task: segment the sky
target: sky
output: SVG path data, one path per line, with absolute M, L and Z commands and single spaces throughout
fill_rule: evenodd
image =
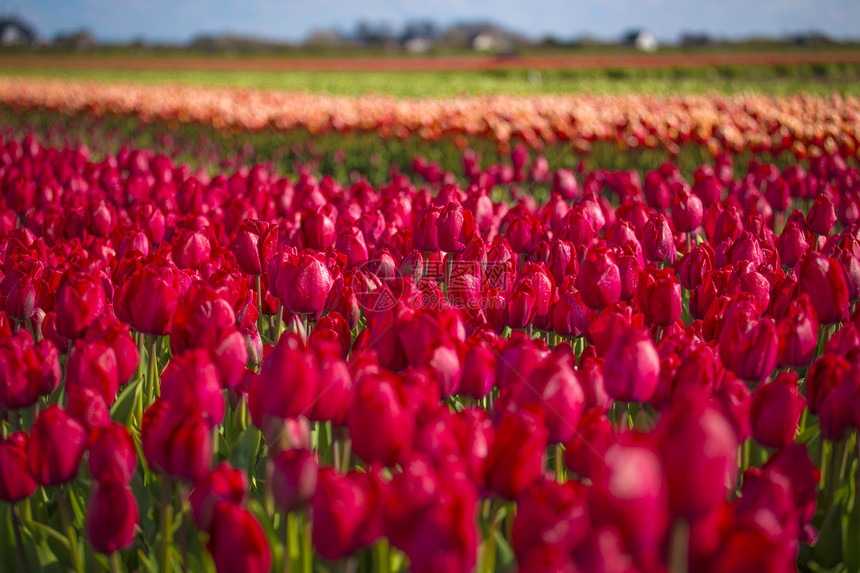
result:
M 839 39 L 860 38 L 860 0 L 588 0 L 349 0 L 0 0 L 0 14 L 16 14 L 33 24 L 41 38 L 50 39 L 58 32 L 89 28 L 100 41 L 124 41 L 141 38 L 151 41 L 186 42 L 197 34 L 226 32 L 251 35 L 273 40 L 301 41 L 314 29 L 333 28 L 343 32 L 350 32 L 358 21 L 385 22 L 396 28 L 409 20 L 430 19 L 441 26 L 461 21 L 492 21 L 534 39 L 550 34 L 562 39 L 572 39 L 584 34 L 601 39 L 613 39 L 631 28 L 645 28 L 662 40 L 675 40 L 683 32 L 704 32 L 716 37 L 739 38 L 754 36 L 774 36 L 815 30 Z

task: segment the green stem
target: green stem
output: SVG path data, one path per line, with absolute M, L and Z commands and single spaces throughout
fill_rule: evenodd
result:
M 258 322 L 258 328 L 262 328 L 262 318 L 263 314 L 262 309 L 261 279 L 260 274 L 259 273 L 255 277 L 255 283 L 257 298 Z
M 111 573 L 120 573 L 122 570 L 121 556 L 119 552 L 117 550 L 111 554 L 110 559 L 110 569 Z
M 84 568 L 77 542 L 77 537 L 71 517 L 71 513 L 68 504 L 66 486 L 61 486 L 58 490 L 58 494 L 57 499 L 62 521 L 69 541 L 70 550 L 73 567 L 77 573 L 84 573 Z
M 20 528 L 20 522 L 17 505 L 12 504 L 11 509 L 14 533 L 15 536 L 16 546 L 21 567 L 24 573 L 30 573 L 29 563 L 28 563 Z
M 670 547 L 670 556 L 669 571 L 672 573 L 688 573 L 688 569 L 690 533 L 689 523 L 684 518 L 679 518 L 675 522 L 672 528 Z
M 171 542 L 171 529 L 173 516 L 172 491 L 172 479 L 166 475 L 162 475 L 161 486 L 161 535 L 160 572 L 167 572 L 170 563 L 169 556 L 169 550 Z
M 562 448 L 561 444 L 556 444 L 555 451 L 555 468 L 556 478 L 559 483 L 564 483 L 565 479 Z
M 312 515 L 309 508 L 303 513 L 301 537 L 301 550 L 303 573 L 313 573 L 313 566 L 314 556 L 312 544 Z
M 156 400 L 156 390 L 158 383 L 157 347 L 158 337 L 154 335 L 151 338 L 149 358 L 149 368 L 148 375 L 149 379 L 148 398 L 148 404 L 150 405 Z
M 282 569 L 283 573 L 290 573 L 291 571 L 292 560 L 291 551 L 291 516 L 288 512 L 284 521 L 284 537 L 283 556 Z
M 374 549 L 375 557 L 376 573 L 391 573 L 390 550 L 390 546 L 387 538 L 383 537 L 377 543 Z
M 299 556 L 300 549 L 299 532 L 299 525 L 297 515 L 293 512 L 289 512 L 287 516 L 285 528 L 285 538 L 286 542 L 285 553 L 285 564 L 284 562 L 285 571 L 288 571 L 287 567 L 292 567 L 292 562 L 294 558 Z
M 136 379 L 143 381 L 144 379 L 144 368 L 143 364 L 144 350 L 144 335 L 136 331 L 135 335 L 138 347 L 139 360 L 136 370 Z M 146 387 L 142 381 L 141 384 L 136 394 L 135 405 L 138 423 L 141 423 L 144 409 L 144 391 Z

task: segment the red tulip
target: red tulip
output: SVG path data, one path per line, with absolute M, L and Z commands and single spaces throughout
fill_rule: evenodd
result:
M 603 376 L 607 393 L 615 400 L 626 401 L 645 402 L 653 395 L 659 381 L 660 363 L 657 351 L 652 341 L 644 331 L 637 329 L 629 329 L 614 340 L 605 357 Z
M 285 512 L 298 510 L 306 506 L 316 491 L 319 465 L 313 453 L 305 449 L 294 448 L 280 451 L 273 459 L 273 471 L 271 477 L 271 488 L 275 502 L 280 509 Z
M 753 439 L 768 447 L 780 448 L 788 445 L 793 442 L 799 419 L 805 404 L 805 400 L 801 395 L 798 388 L 797 373 L 789 372 L 778 375 L 773 381 L 759 386 L 754 393 L 750 414 Z
M 310 415 L 316 398 L 321 390 L 317 360 L 313 352 L 306 348 L 299 336 L 294 334 L 283 335 L 271 352 L 264 359 L 259 376 L 253 378 L 248 390 L 249 410 L 256 425 L 262 429 L 267 414 L 282 419 Z
M 265 270 L 267 262 L 273 257 L 277 248 L 277 227 L 264 221 L 252 219 L 246 219 L 240 225 L 236 236 L 229 245 L 242 271 L 250 275 L 259 275 Z
M 787 313 L 778 323 L 779 334 L 783 347 L 779 361 L 779 365 L 801 367 L 808 366 L 814 357 L 818 341 L 819 326 L 815 310 L 807 294 L 801 293 L 796 299 L 791 302 Z
M 80 337 L 89 326 L 104 312 L 106 303 L 105 291 L 100 282 L 93 276 L 81 272 L 73 274 L 60 289 L 56 303 L 57 321 L 57 330 L 60 335 L 70 339 Z
M 487 485 L 491 490 L 508 499 L 514 499 L 539 478 L 542 472 L 543 456 L 547 446 L 549 434 L 544 424 L 542 415 L 527 409 L 503 413 L 497 427 L 495 439 L 488 456 L 486 464 Z
M 212 434 L 209 423 L 204 414 L 196 409 L 186 411 L 172 406 L 166 401 L 160 398 L 145 411 L 141 426 L 141 440 L 143 453 L 150 466 L 175 478 L 193 481 L 203 477 L 209 470 L 212 454 Z
M 88 463 L 91 476 L 97 481 L 114 479 L 126 484 L 130 483 L 137 464 L 137 453 L 133 439 L 125 427 L 116 422 L 90 430 L 88 442 Z
M 220 503 L 225 502 L 241 506 L 246 503 L 249 485 L 247 476 L 243 470 L 231 467 L 226 462 L 222 462 L 213 470 L 196 481 L 188 497 L 195 523 L 201 531 L 211 532 L 215 528 L 216 508 Z
M 67 377 L 66 381 L 67 387 L 92 387 L 102 395 L 106 404 L 110 406 L 114 403 L 119 385 L 119 372 L 116 354 L 110 346 L 99 342 L 89 343 L 79 339 L 75 344 L 66 369 Z
M 137 502 L 130 488 L 120 480 L 110 478 L 105 480 L 97 482 L 87 504 L 86 521 L 85 525 L 88 539 L 96 551 L 107 554 L 126 549 L 131 546 L 136 536 L 136 528 L 139 524 L 139 518 Z
M 821 235 L 828 236 L 833 226 L 837 220 L 836 210 L 830 198 L 827 194 L 823 193 L 817 196 L 807 215 L 807 219 L 809 231 L 817 235 Z
M 161 336 L 169 332 L 172 318 L 175 312 L 180 288 L 175 272 L 168 268 L 157 270 L 152 266 L 142 266 L 133 272 L 126 280 L 115 303 L 118 317 L 142 333 Z
M 334 244 L 336 237 L 336 227 L 337 211 L 333 205 L 327 204 L 318 207 L 304 215 L 302 223 L 302 235 L 304 239 L 304 245 L 308 248 L 316 250 L 324 250 L 330 247 Z
M 278 267 L 276 290 L 279 298 L 287 310 L 295 314 L 308 314 L 313 315 L 321 311 L 325 305 L 334 282 L 331 273 L 323 261 L 309 254 L 292 255 Z
M 61 373 L 58 353 L 53 343 L 45 339 L 34 345 L 29 331 L 23 329 L 0 340 L 0 406 L 10 409 L 15 409 L 27 407 L 35 403 L 40 395 L 45 395 L 55 390 L 60 381 Z
M 589 500 L 590 513 L 595 526 L 614 524 L 620 532 L 626 548 L 633 554 L 646 555 L 654 551 L 663 539 L 668 524 L 669 494 L 666 476 L 658 451 L 648 436 L 631 432 L 619 436 L 606 450 L 604 455 L 592 471 L 593 492 Z
M 19 431 L 12 434 L 0 442 L 0 501 L 11 503 L 27 498 L 35 491 L 37 484 L 29 472 L 27 460 L 28 456 L 29 438 L 24 432 Z
M 357 381 L 353 404 L 346 419 L 352 440 L 355 454 L 367 462 L 380 462 L 391 467 L 408 451 L 414 430 L 414 416 L 407 408 L 407 402 L 402 393 L 401 383 L 396 376 L 390 375 L 371 376 L 367 375 Z
M 403 550 L 410 559 L 411 567 L 416 573 L 428 573 L 442 571 L 465 573 L 471 572 L 475 564 L 477 551 L 477 532 L 475 525 L 478 496 L 473 484 L 461 475 L 451 475 L 437 471 L 422 458 L 411 460 L 392 480 L 386 510 L 386 532 L 393 546 Z
M 172 251 L 173 260 L 180 269 L 195 268 L 202 262 L 206 261 L 210 258 L 211 250 L 210 241 L 203 232 L 193 232 L 187 229 L 183 229 L 174 237 Z
M 674 263 L 677 253 L 675 246 L 673 233 L 665 217 L 659 214 L 654 214 L 649 219 L 642 231 L 642 245 L 644 254 L 647 259 L 654 262 L 667 262 Z
M 44 486 L 58 485 L 72 480 L 77 475 L 80 463 L 87 444 L 87 429 L 56 404 L 40 412 L 32 426 L 28 454 L 28 469 L 37 482 Z
M 564 456 L 564 464 L 571 471 L 582 477 L 590 477 L 592 471 L 600 461 L 606 449 L 612 441 L 613 433 L 612 424 L 600 408 L 590 408 L 584 412 L 576 432 L 565 445 Z
M 320 468 L 316 492 L 312 498 L 311 503 L 313 518 L 312 538 L 315 551 L 325 559 L 334 560 L 349 556 L 361 546 L 363 531 L 371 510 L 368 506 L 371 502 L 368 492 L 363 483 L 349 475 L 341 475 L 331 467 Z
M 609 250 L 605 248 L 597 247 L 588 250 L 580 266 L 580 271 L 577 281 L 577 286 L 583 301 L 589 308 L 600 309 L 613 304 L 619 301 L 621 293 L 620 272 Z
M 529 562 L 536 553 L 556 552 L 567 553 L 576 549 L 587 537 L 591 527 L 588 511 L 586 489 L 578 482 L 570 481 L 563 484 L 545 479 L 537 481 L 517 498 L 517 511 L 512 530 L 512 545 L 518 561 L 522 563 Z
M 212 528 L 207 546 L 218 573 L 268 573 L 271 563 L 271 554 L 265 534 L 259 523 L 247 509 L 227 501 L 222 501 L 216 505 Z
M 649 266 L 640 275 L 637 296 L 639 307 L 642 311 L 648 324 L 654 324 L 665 327 L 674 324 L 680 317 L 682 313 L 681 288 L 679 283 L 675 279 L 672 268 L 660 269 Z
M 435 223 L 437 228 L 437 238 L 440 250 L 447 253 L 459 253 L 464 250 L 474 234 L 474 218 L 472 212 L 464 209 L 458 202 L 450 202 L 444 207 Z
M 841 266 L 835 259 L 827 257 L 817 252 L 811 252 L 800 262 L 798 270 L 798 289 L 802 292 L 808 294 L 820 323 L 827 325 L 847 319 L 849 308 L 848 288 Z
M 675 193 L 672 200 L 671 213 L 673 224 L 676 230 L 683 233 L 687 233 L 695 230 L 702 224 L 704 212 L 702 200 L 696 195 L 686 189 L 682 188 L 679 192 Z
M 420 214 L 415 221 L 412 235 L 414 248 L 421 252 L 433 252 L 439 250 L 438 232 L 436 223 L 440 216 L 443 208 L 439 205 L 431 204 Z
M 210 426 L 214 428 L 223 420 L 226 408 L 218 371 L 208 352 L 200 349 L 193 349 L 172 358 L 161 376 L 161 398 L 177 409 L 198 409 L 206 418 Z
M 738 440 L 730 424 L 717 408 L 695 403 L 688 407 L 675 409 L 660 421 L 657 431 L 662 436 L 660 450 L 666 470 L 670 506 L 675 514 L 689 518 L 701 516 L 726 500 L 728 493 L 734 489 L 738 468 L 737 462 Z

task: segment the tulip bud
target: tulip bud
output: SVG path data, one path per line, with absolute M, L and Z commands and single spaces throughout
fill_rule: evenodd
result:
M 277 227 L 260 220 L 246 219 L 240 225 L 236 236 L 230 246 L 242 271 L 251 275 L 260 275 L 266 267 L 266 263 L 273 257 L 277 248 Z
M 752 433 L 754 439 L 764 446 L 776 448 L 781 448 L 793 443 L 799 419 L 806 402 L 799 392 L 797 374 L 793 372 L 779 374 L 773 381 L 760 385 L 754 393 L 750 412 Z
M 284 419 L 302 415 L 309 415 L 320 388 L 318 365 L 314 353 L 306 348 L 300 337 L 294 334 L 283 335 L 271 352 L 264 359 L 260 374 L 252 379 L 249 389 L 249 409 L 255 424 L 262 429 L 266 415 Z
M 264 532 L 259 523 L 249 511 L 241 506 L 223 500 L 216 505 L 210 537 L 207 545 L 217 572 L 268 573 L 271 563 L 271 552 Z
M 462 205 L 456 202 L 450 202 L 442 210 L 436 222 L 438 243 L 441 250 L 447 253 L 458 253 L 464 250 L 474 234 L 474 219 L 471 211 L 463 209 Z
M 346 268 L 360 267 L 368 261 L 369 251 L 363 233 L 356 227 L 350 226 L 343 229 L 339 235 L 335 246 L 336 250 L 346 255 Z
M 220 424 L 225 414 L 225 404 L 218 372 L 207 351 L 200 349 L 193 349 L 172 358 L 161 376 L 161 398 L 179 409 L 198 409 L 208 420 L 210 427 L 214 427 Z
M 780 340 L 776 325 L 772 318 L 768 316 L 759 319 L 752 302 L 748 299 L 744 299 L 730 306 L 720 335 L 719 352 L 724 365 L 742 379 L 752 381 L 762 381 L 769 377 L 776 365 L 779 356 Z
M 670 506 L 675 514 L 690 518 L 703 515 L 721 503 L 725 503 L 728 493 L 734 488 L 738 470 L 737 462 L 738 440 L 730 424 L 717 408 L 695 402 L 687 407 L 674 409 L 670 414 L 661 419 L 656 431 L 663 437 L 660 448 L 666 470 Z
M 592 470 L 599 464 L 606 449 L 612 441 L 613 431 L 612 424 L 600 408 L 591 408 L 585 411 L 580 421 L 576 432 L 565 445 L 564 456 L 564 463 L 567 468 L 581 477 L 590 478 Z
M 544 450 L 546 450 L 549 435 L 541 415 L 526 409 L 503 413 L 496 430 L 496 437 L 489 453 L 486 464 L 487 485 L 491 490 L 508 499 L 514 499 L 540 477 L 542 471 Z
M 336 237 L 336 227 L 337 211 L 332 205 L 327 204 L 318 207 L 312 211 L 305 214 L 302 221 L 302 236 L 304 240 L 304 246 L 311 249 L 321 251 L 330 247 L 334 244 Z
M 631 328 L 615 339 L 605 356 L 604 369 L 604 382 L 607 392 L 613 399 L 628 402 L 646 402 L 653 395 L 659 381 L 660 365 L 659 356 L 653 342 L 644 331 Z
M 817 252 L 810 252 L 800 263 L 798 270 L 798 291 L 808 294 L 820 323 L 826 325 L 846 320 L 848 316 L 849 297 L 847 284 L 841 266 L 835 259 L 827 257 Z
M 319 313 L 325 306 L 334 281 L 331 273 L 324 262 L 308 254 L 302 254 L 290 257 L 278 267 L 276 286 L 278 297 L 284 305 L 285 309 L 295 314 L 308 314 L 313 315 Z
M 125 427 L 116 422 L 91 430 L 88 441 L 89 454 L 88 459 L 90 473 L 96 481 L 103 481 L 109 479 L 115 479 L 125 484 L 130 484 L 137 462 L 137 453 L 133 439 Z
M 228 463 L 223 462 L 196 482 L 188 497 L 195 523 L 201 531 L 211 532 L 215 526 L 216 506 L 222 502 L 239 505 L 244 505 L 247 499 L 249 485 L 247 476 L 243 470 L 231 467 Z
M 11 503 L 27 498 L 35 491 L 37 484 L 29 473 L 27 461 L 28 455 L 29 437 L 23 432 L 19 431 L 12 434 L 4 440 L 0 440 L 0 501 Z
M 92 387 L 100 393 L 108 407 L 114 403 L 119 385 L 119 374 L 116 354 L 111 347 L 99 342 L 90 343 L 80 340 L 76 342 L 67 365 L 67 387 Z
M 353 443 L 354 452 L 363 460 L 367 462 L 379 461 L 387 466 L 392 466 L 408 451 L 414 431 L 414 417 L 408 409 L 400 388 L 401 382 L 394 376 L 368 376 L 358 379 L 352 407 L 347 415 L 347 423 Z
M 788 223 L 779 237 L 777 245 L 779 251 L 780 259 L 785 266 L 790 267 L 794 267 L 805 255 L 809 247 L 805 234 L 794 221 Z
M 56 404 L 41 411 L 32 427 L 28 453 L 28 469 L 37 482 L 44 486 L 58 485 L 72 480 L 77 475 L 80 463 L 87 444 L 87 429 Z
M 176 478 L 193 481 L 202 477 L 209 471 L 212 454 L 212 433 L 208 421 L 201 412 L 195 409 L 187 411 L 172 407 L 169 403 L 160 398 L 144 412 L 141 428 L 141 440 L 143 452 L 150 467 Z
M 69 338 L 77 338 L 104 312 L 106 301 L 104 289 L 100 283 L 95 277 L 82 273 L 76 273 L 61 287 L 56 301 L 57 323 L 57 330 L 60 335 Z
M 161 336 L 169 332 L 173 316 L 176 310 L 178 295 L 178 279 L 170 268 L 157 270 L 151 266 L 143 266 L 134 271 L 126 280 L 115 303 L 118 317 L 142 333 Z
M 658 214 L 654 214 L 649 219 L 642 231 L 642 244 L 645 257 L 649 260 L 655 262 L 667 262 L 674 263 L 677 253 L 674 242 L 674 236 L 666 218 L 662 215 Z
M 807 216 L 808 230 L 816 235 L 828 236 L 837 220 L 836 210 L 831 199 L 825 192 L 817 196 L 811 207 Z
M 209 260 L 211 251 L 210 241 L 203 232 L 193 232 L 187 229 L 183 229 L 174 237 L 172 251 L 173 260 L 180 269 L 196 268 L 202 262 Z
M 589 308 L 600 309 L 620 301 L 621 289 L 620 272 L 608 248 L 598 247 L 587 250 L 580 267 L 580 272 L 577 279 L 577 286 L 583 301 Z
M 111 478 L 97 482 L 87 504 L 86 521 L 85 525 L 88 539 L 95 549 L 100 553 L 109 554 L 126 549 L 132 545 L 136 535 L 136 528 L 139 524 L 139 516 L 137 502 L 130 488 L 119 480 Z
M 300 510 L 308 504 L 316 489 L 319 466 L 313 453 L 305 449 L 294 448 L 280 451 L 273 459 L 273 472 L 271 476 L 272 490 L 275 502 L 280 509 L 285 512 Z
M 778 322 L 778 328 L 783 347 L 778 365 L 785 366 L 806 367 L 813 360 L 818 341 L 819 325 L 816 314 L 808 295 L 801 293 L 797 298 L 791 302 L 787 314 Z
M 682 188 L 679 192 L 675 193 L 672 201 L 671 214 L 673 224 L 676 230 L 683 233 L 687 233 L 695 230 L 702 224 L 704 211 L 702 201 L 699 197 L 687 190 Z
M 618 527 L 627 547 L 634 553 L 648 553 L 656 550 L 663 538 L 668 524 L 668 489 L 666 476 L 658 451 L 649 436 L 629 432 L 619 436 L 607 448 L 601 460 L 596 463 L 591 475 L 594 489 L 589 497 L 590 514 L 598 526 L 608 522 Z
M 442 207 L 438 205 L 432 204 L 427 206 L 423 212 L 416 218 L 413 230 L 413 244 L 415 249 L 421 252 L 434 252 L 439 250 L 438 232 L 436 223 L 440 216 L 442 211 Z
M 637 292 L 637 298 L 639 306 L 645 316 L 646 323 L 662 326 L 669 326 L 675 323 L 680 317 L 682 313 L 681 286 L 675 279 L 672 268 L 660 269 L 650 266 L 640 274 Z

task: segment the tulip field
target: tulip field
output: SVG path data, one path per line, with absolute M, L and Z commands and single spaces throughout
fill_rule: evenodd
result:
M 587 573 L 860 572 L 860 163 L 860 100 L 852 95 L 648 94 L 464 95 L 441 98 L 328 95 L 242 88 L 1 77 L 0 102 L 0 572 Z

